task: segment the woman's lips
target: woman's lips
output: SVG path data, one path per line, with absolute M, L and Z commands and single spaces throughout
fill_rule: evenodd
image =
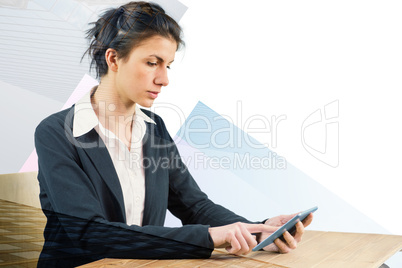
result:
M 149 94 L 151 98 L 156 99 L 159 93 L 160 92 L 152 91 L 148 91 Z

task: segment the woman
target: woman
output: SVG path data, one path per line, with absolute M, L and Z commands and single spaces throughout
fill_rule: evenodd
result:
M 226 247 L 228 252 L 239 255 L 248 253 L 256 245 L 258 240 L 267 237 L 293 215 L 272 218 L 262 223 L 253 223 L 214 203 L 201 191 L 182 162 L 176 147 L 159 116 L 137 106 L 151 107 L 163 87 L 169 85 L 167 70 L 174 60 L 175 52 L 183 44 L 180 27 L 159 5 L 143 2 L 132 2 L 117 8 L 106 11 L 87 33 L 91 41 L 88 51 L 101 83 L 69 109 L 54 114 L 42 121 L 35 131 L 35 141 L 39 162 L 40 197 L 42 208 L 48 219 L 44 233 L 45 242 L 38 266 L 68 267 L 79 265 L 107 257 L 118 258 L 208 258 L 214 247 Z M 283 241 L 279 239 L 264 249 L 287 252 L 295 248 L 303 233 L 304 227 L 299 222 L 295 236 L 285 233 Z M 163 227 L 167 208 L 182 221 L 184 227 L 172 228 Z M 303 224 L 308 225 L 312 219 L 311 214 Z M 259 234 L 257 239 L 253 234 Z

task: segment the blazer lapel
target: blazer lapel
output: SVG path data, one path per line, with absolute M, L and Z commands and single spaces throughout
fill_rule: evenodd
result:
M 152 130 L 155 126 L 151 123 L 147 123 L 147 131 L 143 139 L 143 163 L 145 175 L 145 181 L 146 189 L 144 211 L 142 225 L 156 225 L 163 226 L 165 219 L 167 207 L 169 190 L 169 181 L 168 170 L 162 167 L 163 165 L 162 161 L 167 160 L 167 155 L 162 154 L 165 150 L 156 148 L 163 143 L 160 138 L 152 134 Z
M 82 145 L 81 147 L 86 153 L 91 160 L 98 171 L 100 175 L 116 198 L 122 210 L 125 222 L 126 220 L 124 201 L 123 194 L 118 176 L 109 153 L 105 144 L 96 131 L 97 130 L 92 129 L 91 131 L 84 135 L 77 138 L 77 141 Z
M 143 218 L 143 222 L 142 220 L 143 225 L 149 225 L 152 221 L 151 217 L 152 217 L 150 209 L 153 205 L 155 197 L 154 192 L 150 189 L 154 189 L 156 186 L 156 178 L 153 176 L 155 175 L 152 171 L 153 167 L 151 162 L 146 169 L 144 159 L 151 159 L 154 154 L 154 150 L 151 145 L 152 142 L 150 141 L 151 137 L 147 130 L 143 138 L 143 159 L 145 179 L 145 190 L 146 188 L 145 197 L 144 211 Z M 147 125 L 147 129 L 148 131 L 148 123 Z

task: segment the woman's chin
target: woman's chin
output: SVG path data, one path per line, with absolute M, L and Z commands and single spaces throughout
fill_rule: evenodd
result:
M 137 102 L 137 104 L 138 104 L 142 107 L 146 108 L 150 108 L 153 104 L 154 101 L 152 100 L 144 100 L 146 101 Z

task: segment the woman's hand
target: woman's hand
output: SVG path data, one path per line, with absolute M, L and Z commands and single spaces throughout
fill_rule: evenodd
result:
M 256 237 L 251 233 L 272 233 L 279 228 L 277 227 L 266 224 L 249 224 L 238 222 L 233 224 L 217 227 L 213 227 L 209 228 L 209 232 L 211 236 L 214 243 L 214 248 L 225 248 L 228 252 L 236 255 L 240 255 L 249 253 L 257 244 Z
M 312 212 L 310 215 L 301 222 L 296 223 L 296 231 L 293 237 L 287 230 L 283 235 L 283 239 L 278 238 L 271 244 L 262 249 L 268 251 L 273 251 L 283 253 L 287 253 L 291 251 L 296 248 L 298 244 L 301 240 L 304 232 L 304 228 L 308 226 L 312 222 L 313 216 Z M 296 215 L 298 213 L 290 215 L 283 215 L 268 219 L 264 224 L 273 227 L 280 227 Z M 267 238 L 271 233 L 262 233 L 259 238 L 259 242 Z

